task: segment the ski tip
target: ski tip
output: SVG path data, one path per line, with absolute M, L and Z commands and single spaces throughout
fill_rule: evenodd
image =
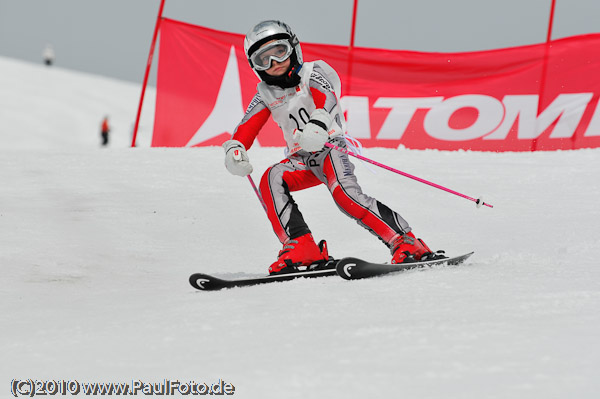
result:
M 214 289 L 213 284 L 214 286 L 215 277 L 200 273 L 195 273 L 189 276 L 189 281 L 190 285 L 195 288 L 203 291 L 210 290 Z
M 336 271 L 338 275 L 344 279 L 349 280 L 353 279 L 352 269 L 357 266 L 357 264 L 364 261 L 360 259 L 352 257 L 342 258 L 337 264 L 336 267 Z
M 338 275 L 344 279 L 349 280 L 360 279 L 369 277 L 373 277 L 385 274 L 406 270 L 431 266 L 444 264 L 453 265 L 457 265 L 462 263 L 475 252 L 471 252 L 462 255 L 415 262 L 395 264 L 381 263 L 376 263 L 368 262 L 358 258 L 349 257 L 341 259 L 336 266 L 336 271 Z

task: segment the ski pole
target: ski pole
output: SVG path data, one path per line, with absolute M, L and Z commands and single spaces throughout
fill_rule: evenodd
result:
M 268 213 L 266 205 L 256 185 L 255 184 L 253 179 L 249 173 L 247 177 L 253 189 L 263 208 L 266 213 Z M 236 150 L 233 154 L 233 158 L 238 161 L 242 161 L 242 156 L 240 152 Z
M 265 211 L 266 212 L 267 212 L 267 208 L 265 203 L 252 178 L 250 174 L 246 176 L 247 177 L 250 183 L 262 206 Z
M 401 175 L 442 190 L 466 199 L 467 199 L 476 203 L 476 207 L 479 208 L 483 205 L 493 208 L 493 205 L 484 202 L 481 197 L 477 199 L 468 196 L 455 191 L 434 183 L 409 174 L 385 165 L 370 159 L 354 153 L 348 150 L 327 142 L 325 146 L 336 150 L 357 158 L 364 161 L 380 167 L 387 170 Z

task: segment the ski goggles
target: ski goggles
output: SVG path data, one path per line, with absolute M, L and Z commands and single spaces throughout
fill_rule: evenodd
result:
M 255 51 L 250 57 L 250 59 L 255 69 L 259 71 L 265 71 L 272 67 L 272 61 L 283 62 L 289 58 L 293 51 L 292 47 L 288 40 L 283 39 L 281 40 L 277 40 L 267 44 Z

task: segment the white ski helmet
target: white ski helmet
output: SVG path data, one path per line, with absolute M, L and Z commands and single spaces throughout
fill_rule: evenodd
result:
M 251 68 L 259 78 L 269 84 L 274 84 L 283 87 L 292 87 L 298 84 L 299 80 L 297 74 L 303 62 L 302 52 L 299 41 L 297 37 L 289 26 L 283 22 L 275 20 L 267 20 L 259 23 L 252 28 L 247 34 L 244 41 L 244 51 Z M 267 75 L 264 68 L 258 67 L 252 59 L 252 55 L 263 45 L 271 40 L 284 40 L 288 43 L 292 50 L 288 57 L 291 59 L 290 68 L 283 77 L 274 77 Z

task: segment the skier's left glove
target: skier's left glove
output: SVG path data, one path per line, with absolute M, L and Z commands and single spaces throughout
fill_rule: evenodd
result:
M 252 173 L 253 169 L 252 165 L 249 162 L 249 158 L 245 149 L 242 143 L 236 140 L 228 140 L 222 144 L 225 151 L 225 166 L 229 172 L 235 175 L 244 177 Z
M 320 151 L 329 138 L 328 132 L 332 124 L 333 120 L 332 116 L 328 112 L 321 108 L 315 110 L 311 113 L 309 122 L 305 125 L 303 131 L 295 130 L 293 136 L 294 141 L 304 150 L 310 152 Z

